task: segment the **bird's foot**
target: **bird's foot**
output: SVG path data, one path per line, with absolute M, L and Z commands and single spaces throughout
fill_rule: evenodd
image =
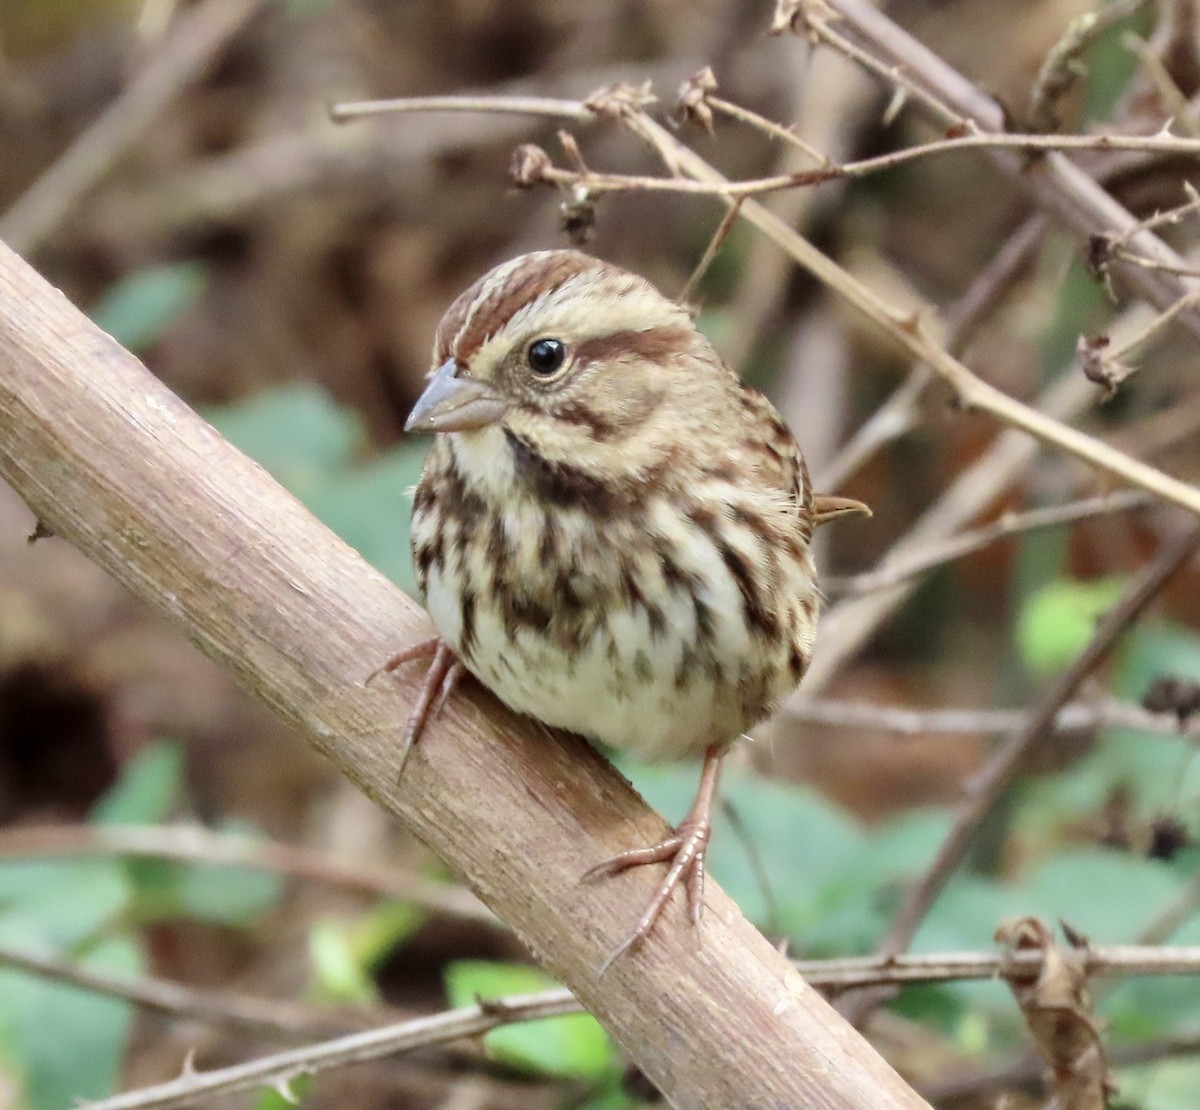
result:
M 655 863 L 670 862 L 670 868 L 633 930 L 620 946 L 609 955 L 602 966 L 602 974 L 621 955 L 640 946 L 649 935 L 675 889 L 681 885 L 686 889 L 688 916 L 693 925 L 699 924 L 703 911 L 704 861 L 712 824 L 705 818 L 697 822 L 685 821 L 668 838 L 653 846 L 621 852 L 590 869 L 584 876 L 585 880 L 602 875 L 613 875 L 631 868 Z
M 381 674 L 391 673 L 407 662 L 428 658 L 430 663 L 404 728 L 396 778 L 401 776 L 413 748 L 422 734 L 427 723 L 439 714 L 447 699 L 464 673 L 464 666 L 440 637 L 433 637 L 405 648 L 389 659 L 366 679 L 368 684 Z
M 623 954 L 639 947 L 649 935 L 675 889 L 682 884 L 686 892 L 688 917 L 693 926 L 698 925 L 702 915 L 706 853 L 711 833 L 711 810 L 721 763 L 726 748 L 714 746 L 706 754 L 698 794 L 687 816 L 668 838 L 653 846 L 621 852 L 593 867 L 582 876 L 586 880 L 602 875 L 613 875 L 631 868 L 655 863 L 670 862 L 669 870 L 629 936 L 607 958 L 601 968 L 601 975 Z

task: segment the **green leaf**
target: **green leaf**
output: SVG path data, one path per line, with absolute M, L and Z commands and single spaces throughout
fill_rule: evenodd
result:
M 493 1030 L 485 1036 L 485 1047 L 489 1056 L 511 1067 L 534 1074 L 599 1082 L 610 1079 L 619 1066 L 614 1049 L 605 1031 L 591 1015 L 579 1014 L 522 1023 Z M 446 989 L 452 1007 L 472 1006 L 478 999 L 491 1000 L 550 989 L 555 982 L 539 971 L 526 966 L 478 961 L 454 961 L 445 968 Z
M 1014 888 L 1026 905 L 1018 913 L 1035 913 L 1050 923 L 1062 917 L 1098 944 L 1122 943 L 1139 933 L 1180 896 L 1184 883 L 1166 864 L 1121 851 L 1101 848 L 1081 848 L 1053 854 L 1030 871 Z
M 135 351 L 142 351 L 157 342 L 173 323 L 199 300 L 207 279 L 207 271 L 203 265 L 193 262 L 180 262 L 147 268 L 122 277 L 111 286 L 90 314 L 95 323 L 125 346 Z
M 320 388 L 309 385 L 283 387 L 209 414 L 210 421 L 236 445 L 264 466 L 320 519 L 385 575 L 409 593 L 416 593 L 411 564 L 409 490 L 418 480 L 428 443 L 427 437 L 406 442 L 362 465 L 356 459 L 365 434 L 356 415 L 336 405 Z
M 1123 579 L 1108 578 L 1094 581 L 1059 580 L 1038 591 L 1024 604 L 1018 620 L 1017 641 L 1024 662 L 1034 673 L 1047 674 L 1062 669 L 1080 653 L 1092 637 L 1096 622 L 1116 601 L 1126 583 Z
M 56 1110 L 75 1105 L 79 1099 L 100 1099 L 116 1090 L 133 1017 L 133 1006 L 126 1001 L 12 970 L 0 969 L 0 1040 L 5 1046 L 5 1056 L 17 1063 L 22 1087 L 22 1104 L 29 1110 Z M 129 939 L 119 938 L 102 941 L 79 961 L 85 967 L 117 975 L 134 975 L 141 971 L 142 959 L 139 947 Z M 45 940 L 29 922 L 22 926 L 10 920 L 0 922 L 0 940 L 11 946 L 46 951 Z
M 0 864 L 0 926 L 18 920 L 36 929 L 45 943 L 58 947 L 69 947 L 89 938 L 107 924 L 123 915 L 130 902 L 131 890 L 121 866 L 114 861 L 72 861 L 14 860 Z
M 1188 629 L 1161 622 L 1147 622 L 1136 626 L 1125 640 L 1120 656 L 1115 685 L 1117 696 L 1139 702 L 1155 679 L 1168 676 L 1200 682 L 1200 636 Z
M 361 423 L 353 412 L 337 405 L 322 388 L 310 383 L 294 383 L 265 392 L 235 404 L 206 412 L 206 418 L 233 444 L 257 461 L 301 500 L 307 488 L 350 462 L 362 445 L 364 435 Z
M 410 529 L 411 505 L 409 493 L 419 478 L 428 443 L 408 441 L 368 464 L 329 476 L 305 489 L 293 490 L 313 513 L 382 573 L 411 595 L 416 592 L 411 560 Z
M 183 777 L 183 749 L 177 742 L 161 741 L 138 753 L 125 765 L 117 782 L 93 807 L 89 819 L 98 824 L 149 824 L 159 822 L 167 817 L 178 796 Z
M 416 905 L 407 902 L 387 900 L 370 909 L 353 923 L 350 935 L 354 953 L 364 968 L 373 970 L 398 946 L 415 934 L 427 918 L 426 912 Z
M 271 1089 L 264 1092 L 255 1104 L 255 1110 L 292 1110 L 303 1103 L 304 1099 L 311 1093 L 315 1081 L 312 1075 L 301 1075 L 290 1078 L 286 1086 L 290 1097 L 286 1098 L 278 1089 Z
M 341 921 L 323 920 L 315 923 L 309 932 L 308 947 L 316 979 L 316 994 L 320 999 L 336 1002 L 368 1004 L 377 1001 L 377 992 L 370 974 L 355 950 L 351 932 Z
M 1117 1074 L 1121 1101 L 1113 1107 L 1135 1107 L 1139 1110 L 1195 1110 L 1200 1083 L 1200 1061 L 1193 1059 L 1167 1059 L 1136 1067 L 1119 1068 Z
M 181 909 L 187 915 L 210 923 L 241 927 L 252 925 L 278 904 L 283 890 L 283 881 L 277 874 L 249 868 L 203 864 L 194 864 L 185 868 L 179 878 L 177 893 Z
M 1143 10 L 1107 29 L 1092 48 L 1083 112 L 1086 121 L 1110 121 L 1113 111 L 1138 68 L 1137 55 L 1126 45 L 1125 38 L 1131 29 L 1145 37 L 1152 28 L 1153 18 L 1150 11 Z

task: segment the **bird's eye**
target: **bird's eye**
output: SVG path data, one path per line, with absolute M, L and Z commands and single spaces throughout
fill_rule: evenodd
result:
M 530 368 L 537 374 L 541 376 L 548 376 L 559 370 L 563 365 L 566 354 L 566 347 L 560 340 L 552 338 L 544 338 L 531 343 L 527 353 L 527 358 Z

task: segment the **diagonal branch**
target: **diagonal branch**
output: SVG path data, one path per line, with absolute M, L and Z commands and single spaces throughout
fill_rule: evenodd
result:
M 397 783 L 395 755 L 419 674 L 365 688 L 362 680 L 399 645 L 427 634 L 428 625 L 417 607 L 361 559 L 6 248 L 0 246 L 0 471 L 55 534 L 74 544 L 176 625 L 442 857 L 608 1029 L 675 1105 L 805 1105 L 820 1110 L 925 1105 L 793 970 L 714 885 L 705 892 L 709 910 L 697 930 L 673 907 L 646 947 L 599 975 L 603 959 L 629 931 L 632 907 L 646 900 L 659 878 L 649 873 L 581 886 L 582 870 L 630 844 L 663 836 L 665 827 L 603 758 L 581 740 L 548 732 L 510 714 L 477 686 L 461 690 L 414 754 L 402 783 Z

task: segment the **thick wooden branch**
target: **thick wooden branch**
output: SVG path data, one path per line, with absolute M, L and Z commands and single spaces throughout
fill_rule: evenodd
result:
M 6 248 L 0 245 L 0 471 L 44 522 L 168 618 L 440 855 L 602 1021 L 675 1106 L 683 1107 L 915 1108 L 926 1105 L 743 918 L 727 897 L 710 883 L 701 927 L 687 927 L 680 905 L 672 906 L 648 943 L 600 976 L 599 967 L 626 934 L 660 876 L 649 870 L 581 885 L 583 870 L 618 849 L 649 842 L 664 832 L 663 823 L 590 746 L 516 718 L 473 683 L 455 696 L 419 746 L 398 785 L 394 754 L 418 673 L 364 687 L 364 678 L 398 647 L 430 632 L 420 609 L 369 566 Z M 398 488 L 394 512 L 409 511 Z

